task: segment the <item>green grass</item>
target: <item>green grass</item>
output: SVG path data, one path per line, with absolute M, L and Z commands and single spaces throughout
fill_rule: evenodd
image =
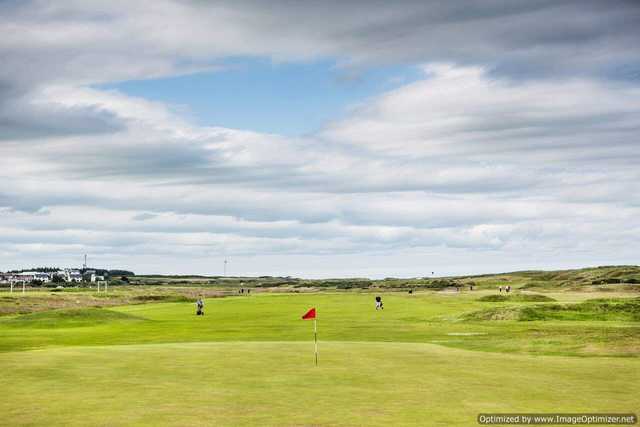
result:
M 4 421 L 12 420 L 12 424 L 57 425 L 425 425 L 473 426 L 478 412 L 606 412 L 625 412 L 638 409 L 636 397 L 640 392 L 638 367 L 633 359 L 587 359 L 481 354 L 426 344 L 322 342 L 320 367 L 313 367 L 309 342 L 238 343 L 177 344 L 66 348 L 44 352 L 12 353 L 2 361 L 12 367 L 4 378 L 11 400 L 2 403 Z M 33 396 L 41 396 L 35 404 L 19 404 L 33 401 Z
M 374 311 L 372 293 L 257 294 L 252 296 L 207 299 L 205 317 L 194 316 L 194 303 L 168 302 L 113 307 L 57 310 L 0 318 L 0 362 L 5 399 L 0 402 L 1 424 L 20 425 L 474 425 L 478 412 L 638 412 L 640 389 L 640 322 L 618 314 L 635 308 L 636 299 L 613 299 L 583 302 L 583 294 L 551 294 L 559 303 L 528 302 L 525 298 L 494 302 L 478 301 L 487 292 L 427 293 L 384 293 L 385 311 Z M 552 316 L 533 321 L 504 320 L 500 322 L 468 317 L 487 310 L 546 309 L 555 305 L 571 308 L 583 318 Z M 320 367 L 313 367 L 312 323 L 299 318 L 311 306 L 317 307 L 320 345 Z M 600 317 L 603 311 L 617 315 Z

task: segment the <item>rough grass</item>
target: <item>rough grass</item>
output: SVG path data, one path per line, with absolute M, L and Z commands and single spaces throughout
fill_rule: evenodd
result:
M 78 309 L 56 310 L 32 313 L 10 318 L 3 321 L 1 325 L 5 327 L 22 328 L 39 328 L 43 329 L 80 327 L 87 326 L 91 327 L 102 324 L 113 322 L 120 322 L 143 321 L 145 319 L 129 314 L 111 310 L 99 308 L 86 308 L 82 309 Z
M 496 274 L 451 277 L 391 278 L 372 280 L 362 278 L 313 280 L 288 277 L 250 277 L 190 276 L 133 276 L 128 279 L 133 286 L 169 286 L 176 289 L 181 287 L 206 289 L 211 286 L 220 289 L 237 289 L 244 287 L 263 289 L 281 289 L 285 290 L 311 288 L 309 289 L 374 289 L 403 290 L 414 289 L 419 290 L 452 288 L 458 286 L 467 287 L 473 283 L 474 289 L 494 289 L 501 285 L 509 284 L 514 289 L 535 289 L 541 291 L 558 289 L 569 290 L 586 290 L 596 286 L 600 290 L 614 288 L 631 292 L 640 292 L 640 266 L 605 266 L 580 269 L 556 271 L 525 271 Z
M 452 279 L 462 283 L 473 282 L 478 289 L 495 289 L 499 286 L 510 285 L 514 289 L 525 289 L 541 291 L 576 291 L 605 291 L 609 290 L 633 292 L 640 292 L 640 266 L 605 266 L 572 270 L 552 271 L 524 271 L 492 275 L 472 276 Z
M 478 298 L 478 301 L 487 302 L 510 302 L 508 301 L 517 302 L 552 302 L 556 301 L 555 299 L 545 295 L 537 294 L 517 294 L 505 295 L 498 294 L 494 295 L 486 295 L 482 297 Z
M 467 320 L 500 320 L 539 321 L 557 320 L 574 321 L 640 321 L 640 298 L 633 299 L 593 299 L 577 304 L 551 304 L 528 306 L 515 306 L 499 307 L 477 311 L 463 316 Z M 494 298 L 490 301 L 508 301 Z
M 151 289 L 145 287 L 133 288 L 113 288 L 106 292 L 97 293 L 95 290 L 66 288 L 63 292 L 32 291 L 25 294 L 17 292 L 0 295 L 0 317 L 4 316 L 60 309 L 67 309 L 93 307 L 110 307 L 134 304 L 141 304 L 151 302 L 183 302 L 192 301 L 199 296 L 203 296 L 211 298 L 224 296 L 232 293 L 213 289 L 191 289 L 187 288 L 169 289 L 160 287 Z

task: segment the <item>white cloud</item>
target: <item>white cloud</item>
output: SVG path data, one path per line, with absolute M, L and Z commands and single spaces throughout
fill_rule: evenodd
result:
M 553 23 L 575 6 L 544 7 L 535 2 L 512 5 L 508 11 L 492 6 L 484 9 L 432 5 L 425 10 L 420 1 L 403 8 L 346 3 L 310 13 L 310 5 L 290 7 L 285 14 L 278 3 L 268 10 L 242 3 L 209 7 L 196 3 L 162 1 L 149 10 L 134 3 L 42 3 L 30 8 L 6 2 L 0 53 L 8 59 L 0 71 L 0 93 L 9 94 L 0 103 L 0 269 L 26 264 L 67 263 L 79 254 L 89 253 L 101 263 L 143 271 L 212 273 L 212 259 L 233 255 L 237 272 L 323 275 L 423 275 L 428 271 L 463 272 L 564 265 L 633 262 L 640 233 L 639 157 L 640 91 L 637 84 L 595 77 L 600 66 L 636 60 L 638 47 L 629 45 L 627 21 L 635 19 L 636 9 L 605 14 L 614 27 L 594 22 L 601 9 L 593 5 L 552 38 L 533 31 L 541 20 Z M 92 83 L 175 74 L 215 65 L 226 55 L 262 55 L 286 60 L 333 55 L 348 64 L 407 60 L 428 60 L 422 79 L 368 100 L 316 134 L 297 139 L 227 128 L 194 126 L 168 105 L 87 86 Z M 620 46 L 590 61 L 564 55 L 569 48 L 563 38 L 580 40 L 585 49 L 619 41 Z M 544 79 L 520 79 L 519 66 Z M 576 63 L 584 64 L 584 74 L 569 76 Z M 546 55 L 530 47 L 531 40 L 546 48 Z M 451 65 L 469 61 L 475 66 Z
M 630 254 L 639 229 L 637 196 L 628 190 L 638 181 L 633 160 L 638 153 L 632 125 L 640 109 L 632 88 L 610 86 L 594 81 L 560 82 L 529 83 L 509 84 L 490 78 L 477 69 L 439 67 L 426 78 L 379 97 L 319 135 L 301 140 L 227 129 L 193 127 L 162 106 L 116 93 L 84 89 L 66 93 L 71 106 L 96 105 L 128 124 L 125 131 L 101 136 L 53 138 L 40 142 L 37 154 L 27 146 L 3 152 L 2 162 L 11 173 L 10 184 L 0 195 L 5 204 L 21 210 L 3 211 L 2 250 L 37 257 L 59 251 L 68 254 L 85 251 L 107 259 L 116 259 L 123 254 L 183 258 L 196 253 L 212 256 L 333 255 L 397 253 L 405 248 L 478 251 L 524 255 L 541 249 L 556 258 L 558 251 L 590 253 L 594 259 L 613 249 Z M 593 123 L 592 116 L 616 117 L 618 147 L 627 151 L 614 152 L 606 164 L 597 158 L 589 160 L 589 152 L 611 143 L 608 132 L 593 132 L 594 127 L 615 125 Z M 522 127 L 536 127 L 539 141 L 532 152 L 530 136 L 511 136 L 508 148 L 502 145 L 503 120 L 517 113 Z M 558 148 L 553 145 L 555 134 L 566 134 L 563 124 L 577 131 Z M 433 121 L 437 127 L 423 126 L 419 132 L 406 133 L 407 122 L 419 125 Z M 563 99 L 561 103 L 544 102 L 539 93 L 550 92 Z M 580 110 L 581 100 L 597 97 L 601 102 Z M 467 128 L 485 125 L 479 142 Z M 438 128 L 446 116 L 453 119 L 446 131 Z M 468 97 L 460 97 L 462 82 L 466 85 Z M 58 89 L 47 91 L 53 98 L 63 93 Z M 578 157 L 572 144 L 584 151 Z M 46 182 L 38 173 L 47 171 Z M 573 124 L 585 121 L 584 129 Z M 499 159 L 498 165 L 486 160 Z

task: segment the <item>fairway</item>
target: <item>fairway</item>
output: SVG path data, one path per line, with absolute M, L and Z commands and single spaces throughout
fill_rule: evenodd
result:
M 475 294 L 387 294 L 384 311 L 374 311 L 372 293 L 320 293 L 316 294 L 263 294 L 206 300 L 206 316 L 196 317 L 192 303 L 168 303 L 37 313 L 0 319 L 3 389 L 11 398 L 0 402 L 4 425 L 23 425 L 474 425 L 479 412 L 637 412 L 640 392 L 640 359 L 630 349 L 638 335 L 638 322 L 619 321 L 557 322 L 486 322 L 461 320 L 466 314 L 487 308 Z M 312 305 L 318 308 L 320 366 L 313 366 L 312 324 L 299 318 Z M 619 351 L 609 354 L 616 338 L 620 336 Z M 37 396 L 37 404 L 23 405 L 18 402 L 30 402 Z

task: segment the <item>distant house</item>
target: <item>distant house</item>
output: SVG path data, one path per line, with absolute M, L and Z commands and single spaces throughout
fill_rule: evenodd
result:
M 65 280 L 68 282 L 82 282 L 83 278 L 82 274 L 77 270 L 65 270 Z
M 35 279 L 35 273 L 33 272 L 23 272 L 19 273 L 16 273 L 14 277 L 14 281 L 20 283 L 26 283 L 30 282 Z
M 41 272 L 23 272 L 14 274 L 14 282 L 20 282 L 27 283 L 31 282 L 35 280 L 41 281 L 43 283 L 47 283 L 51 281 L 49 274 Z
M 42 282 L 43 283 L 48 283 L 51 281 L 51 277 L 48 273 L 40 272 L 34 272 L 34 280 L 37 280 Z

